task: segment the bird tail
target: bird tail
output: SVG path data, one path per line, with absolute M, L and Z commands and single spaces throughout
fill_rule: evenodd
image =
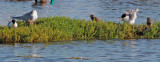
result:
M 22 18 L 20 17 L 11 17 L 12 19 L 16 19 L 20 20 Z

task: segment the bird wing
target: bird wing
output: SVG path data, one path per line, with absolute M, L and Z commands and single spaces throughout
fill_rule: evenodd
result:
M 126 20 L 127 22 L 130 18 L 131 16 L 131 12 L 134 10 L 127 10 L 127 12 L 126 10 L 124 14 L 126 15 Z
M 103 21 L 97 17 L 95 17 L 95 20 L 98 21 Z
M 27 13 L 22 16 L 22 18 L 24 21 L 28 21 L 29 19 L 32 20 L 33 19 L 32 14 L 34 12 L 30 11 L 32 12 Z
M 126 10 L 124 14 L 129 14 L 133 12 L 133 10 L 127 10 L 127 12 Z
M 129 12 L 129 16 L 130 20 L 132 20 L 136 18 L 137 17 L 136 14 L 138 11 L 138 9 L 134 10 L 132 10 Z
M 132 12 L 136 13 L 140 10 L 137 9 Z
M 10 17 L 13 19 L 15 19 L 27 21 L 30 19 L 31 21 L 33 19 L 32 14 L 34 12 L 30 11 L 32 12 L 27 13 L 22 16 L 14 17 Z
M 134 14 L 129 14 L 129 19 L 131 20 L 135 17 Z
M 14 17 L 11 16 L 11 19 L 15 19 L 22 20 L 22 16 Z

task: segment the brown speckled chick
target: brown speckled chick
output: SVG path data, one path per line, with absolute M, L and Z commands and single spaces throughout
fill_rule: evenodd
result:
M 90 17 L 93 22 L 94 20 L 97 21 L 103 21 L 97 17 L 94 16 L 94 14 L 91 14 Z
M 152 21 L 150 17 L 147 17 L 147 24 L 150 28 L 152 25 Z

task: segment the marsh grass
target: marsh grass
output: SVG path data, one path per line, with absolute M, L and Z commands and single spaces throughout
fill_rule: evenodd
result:
M 156 21 L 154 23 L 152 27 L 150 29 L 146 24 L 136 25 L 131 25 L 125 22 L 123 23 L 118 23 L 106 21 L 103 22 L 89 21 L 77 19 L 72 19 L 68 17 L 60 16 L 55 17 L 41 18 L 36 21 L 35 21 L 34 25 L 29 25 L 24 22 L 20 21 L 18 21 L 19 28 L 10 28 L 3 26 L 5 27 L 0 27 L 0 42 L 3 43 L 26 43 L 45 42 L 61 41 L 72 40 L 86 40 L 97 39 L 101 40 L 112 39 L 137 39 L 141 38 L 152 39 L 160 38 L 160 22 Z

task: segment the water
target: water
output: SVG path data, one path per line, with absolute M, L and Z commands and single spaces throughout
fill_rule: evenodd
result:
M 25 44 L 17 44 L 17 43 L 13 45 L 0 44 L 0 52 L 1 50 L 0 57 L 0 62 L 10 62 L 8 61 L 17 62 L 159 62 L 160 60 L 160 43 L 159 41 L 160 39 L 140 39 L 138 40 L 107 40 L 99 41 L 101 40 L 85 41 L 74 41 L 66 42 L 68 41 L 62 42 L 44 43 Z M 87 59 L 70 59 L 73 57 L 78 57 L 89 58 Z M 30 57 L 25 57 L 27 56 L 32 56 Z
M 159 39 L 140 39 L 138 40 L 102 40 L 104 41 L 97 40 L 91 41 L 93 40 L 87 41 L 79 41 L 65 42 L 67 41 L 62 42 L 44 43 L 24 44 L 14 43 L 16 44 L 0 44 L 0 62 L 159 62 L 160 60 L 160 44 Z M 78 19 L 83 19 L 90 20 L 89 14 L 93 14 L 103 20 L 113 21 L 118 22 L 120 22 L 120 17 L 122 13 L 126 10 L 139 8 L 139 11 L 137 15 L 139 19 L 136 19 L 136 24 L 146 23 L 146 17 L 151 17 L 154 21 L 155 19 L 160 20 L 159 15 L 160 17 L 160 1 L 158 0 L 133 0 L 135 1 L 129 0 L 55 0 L 54 5 L 50 5 L 48 0 L 47 4 L 32 6 L 35 2 L 33 0 L 29 0 L 21 1 L 18 2 L 14 0 L 0 0 L 0 10 L 1 8 L 0 15 L 0 24 L 5 26 L 7 24 L 8 20 L 11 20 L 11 16 L 20 16 L 34 9 L 38 10 L 38 15 L 39 17 L 58 16 L 65 16 Z M 85 58 L 83 59 L 73 59 L 74 57 L 79 58 Z
M 83 19 L 90 20 L 90 14 L 96 14 L 94 15 L 100 18 L 100 19 L 105 20 L 111 21 L 120 22 L 120 17 L 124 11 L 130 9 L 134 9 L 139 8 L 139 10 L 138 15 L 137 13 L 138 18 L 135 23 L 138 24 L 145 23 L 147 17 L 151 17 L 152 20 L 160 20 L 160 1 L 158 0 L 122 0 L 55 0 L 54 5 L 50 5 L 50 0 L 47 0 L 47 4 L 43 4 L 41 7 L 40 5 L 32 6 L 34 4 L 34 0 L 27 0 L 16 2 L 18 1 L 12 0 L 1 0 L 0 3 L 0 10 L 1 8 L 0 15 L 0 24 L 2 25 L 6 25 L 9 20 L 11 20 L 11 16 L 20 16 L 26 13 L 31 11 L 32 9 L 36 9 L 38 12 L 38 16 L 40 17 L 57 16 L 65 16 L 78 19 Z

